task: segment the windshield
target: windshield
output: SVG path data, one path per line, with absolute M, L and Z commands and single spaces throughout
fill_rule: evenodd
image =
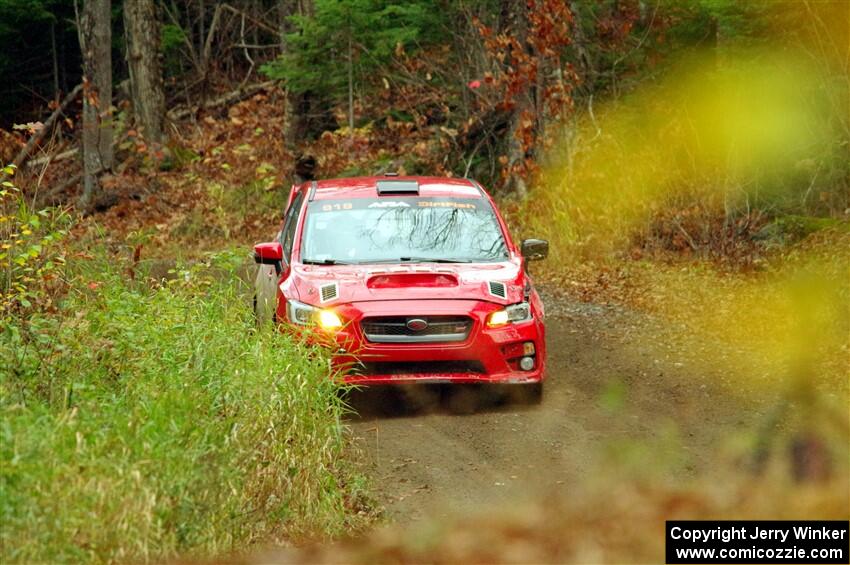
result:
M 491 262 L 505 260 L 508 256 L 506 244 L 494 211 L 486 199 L 432 197 L 380 197 L 382 198 L 325 200 L 309 203 L 301 249 L 302 262 L 322 264 L 388 262 Z

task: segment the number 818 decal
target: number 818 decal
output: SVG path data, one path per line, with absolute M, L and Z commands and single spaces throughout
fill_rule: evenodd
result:
M 322 205 L 322 211 L 331 211 L 348 210 L 352 209 L 353 205 L 349 201 L 344 203 L 330 203 Z

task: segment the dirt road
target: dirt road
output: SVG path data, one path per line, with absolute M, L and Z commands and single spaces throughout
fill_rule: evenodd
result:
M 687 336 L 675 336 L 659 330 L 658 323 L 644 315 L 609 306 L 578 303 L 543 292 L 547 311 L 549 369 L 544 398 L 540 405 L 485 400 L 474 414 L 456 416 L 446 405 L 446 390 L 418 388 L 400 394 L 385 390 L 358 392 L 351 400 L 361 414 L 350 421 L 368 469 L 390 520 L 404 523 L 426 518 L 502 509 L 541 493 L 567 496 L 594 483 L 654 473 L 672 481 L 710 473 L 736 429 L 761 413 L 757 406 L 744 407 L 719 390 L 717 370 L 693 363 Z

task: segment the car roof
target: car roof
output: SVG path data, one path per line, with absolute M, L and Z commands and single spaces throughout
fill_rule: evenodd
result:
M 356 177 L 320 180 L 316 181 L 316 190 L 312 196 L 314 200 L 322 200 L 344 198 L 373 198 L 378 197 L 377 185 L 378 181 L 414 181 L 419 183 L 419 196 L 450 196 L 468 198 L 483 198 L 485 193 L 477 182 L 463 178 L 418 176 L 401 176 L 387 175 L 384 176 Z M 412 196 L 404 194 L 394 194 L 395 197 Z

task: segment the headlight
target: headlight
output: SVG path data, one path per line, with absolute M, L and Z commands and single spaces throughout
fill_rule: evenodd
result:
M 327 329 L 331 329 L 338 328 L 342 326 L 342 321 L 337 314 L 332 311 L 328 310 L 321 310 L 318 317 L 319 325 L 323 328 Z
M 325 329 L 333 329 L 341 327 L 343 324 L 341 318 L 334 312 L 330 310 L 325 310 L 293 300 L 287 300 L 287 317 L 292 323 L 300 325 L 311 325 L 315 324 Z
M 487 320 L 487 325 L 491 327 L 496 327 L 505 325 L 509 323 L 514 323 L 527 321 L 532 319 L 532 316 L 530 304 L 526 302 L 511 305 L 501 310 L 496 311 L 490 314 Z

